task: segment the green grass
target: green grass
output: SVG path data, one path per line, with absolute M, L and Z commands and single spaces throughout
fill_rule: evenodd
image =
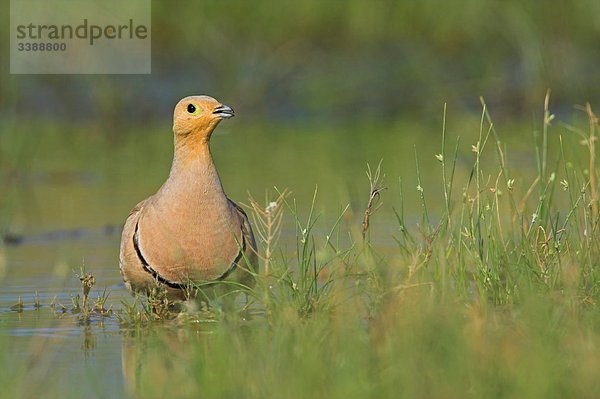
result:
M 245 397 L 558 397 L 593 397 L 599 388 L 594 376 L 600 369 L 597 350 L 600 339 L 596 304 L 599 280 L 594 265 L 598 255 L 596 243 L 597 196 L 584 170 L 559 170 L 567 161 L 561 158 L 555 170 L 549 170 L 547 162 L 547 128 L 552 118 L 546 111 L 542 140 L 539 149 L 538 194 L 518 193 L 514 183 L 520 176 L 510 174 L 502 146 L 484 106 L 478 143 L 473 145 L 474 161 L 471 175 L 464 186 L 456 188 L 453 175 L 457 155 L 446 152 L 445 131 L 440 158 L 445 199 L 438 224 L 431 224 L 424 189 L 418 179 L 424 214 L 418 231 L 405 225 L 399 212 L 398 254 L 385 258 L 378 255 L 368 235 L 342 231 L 337 221 L 323 242 L 316 239 L 312 231 L 316 221 L 313 208 L 303 220 L 294 203 L 281 196 L 275 208 L 286 207 L 297 227 L 295 258 L 268 258 L 269 272 L 258 276 L 254 296 L 265 313 L 266 325 L 247 328 L 239 321 L 221 324 L 209 336 L 189 342 L 193 355 L 183 363 L 191 363 L 183 392 L 194 391 L 212 397 L 234 397 L 243 392 Z M 485 171 L 481 165 L 481 157 L 496 152 L 497 170 Z M 562 176 L 566 210 L 557 207 L 557 176 Z M 154 392 L 152 366 L 147 366 L 149 380 L 139 388 L 144 392 Z M 380 195 L 380 182 L 372 176 L 369 199 Z M 376 217 L 375 206 L 369 201 L 365 218 Z M 269 227 L 264 214 L 255 219 L 255 226 Z M 594 143 L 595 127 L 591 126 L 587 143 Z M 262 243 L 268 248 L 272 241 L 264 231 Z
M 368 218 L 377 218 L 377 199 L 384 194 L 380 170 L 369 170 L 370 189 L 361 231 L 346 210 L 323 237 L 314 230 L 319 221 L 313 205 L 307 216 L 298 214 L 295 202 L 282 194 L 270 210 L 283 208 L 296 226 L 296 247 L 293 257 L 275 255 L 264 260 L 270 268 L 257 276 L 257 287 L 252 290 L 252 302 L 265 313 L 252 321 L 234 318 L 218 324 L 208 334 L 176 340 L 176 345 L 189 348 L 168 361 L 185 365 L 177 377 L 184 382 L 176 392 L 193 392 L 208 397 L 311 397 L 534 398 L 594 397 L 598 391 L 600 323 L 597 306 L 599 282 L 598 271 L 597 200 L 594 158 L 588 159 L 588 171 L 570 166 L 563 147 L 579 145 L 579 137 L 559 137 L 560 153 L 552 168 L 549 162 L 548 130 L 553 119 L 546 104 L 543 127 L 535 153 L 539 155 L 538 175 L 528 182 L 506 162 L 506 152 L 484 104 L 478 142 L 473 145 L 472 173 L 462 186 L 454 180 L 457 150 L 447 150 L 445 127 L 439 157 L 444 196 L 441 209 L 428 209 L 426 190 L 417 178 L 423 210 L 418 226 L 407 226 L 398 203 L 398 250 L 383 257 L 377 250 L 377 243 L 370 240 Z M 142 366 L 144 381 L 137 387 L 143 395 L 156 392 L 155 375 L 167 365 L 165 358 L 157 357 Z M 255 218 L 255 228 L 261 232 L 263 253 L 276 254 L 269 237 L 266 211 Z M 585 148 L 592 155 L 597 123 L 590 111 L 590 128 L 583 134 Z M 172 344 L 163 337 L 143 338 L 158 346 Z M 436 162 L 418 160 L 414 171 L 419 174 L 419 162 Z
M 234 287 L 248 295 L 248 303 L 235 313 L 220 312 L 216 298 L 212 308 L 158 321 L 150 312 L 130 303 L 115 311 L 121 324 L 123 371 L 127 392 L 137 397 L 347 398 L 391 397 L 396 398 L 597 398 L 600 369 L 599 257 L 597 168 L 595 154 L 598 121 L 589 107 L 584 110 L 590 124 L 576 127 L 555 122 L 546 102 L 541 128 L 529 153 L 538 160 L 533 177 L 510 164 L 510 147 L 504 143 L 484 103 L 475 143 L 451 139 L 444 114 L 441 142 L 438 149 L 416 149 L 415 166 L 396 183 L 396 177 L 384 176 L 384 166 L 368 168 L 360 209 L 342 204 L 338 217 L 322 219 L 316 203 L 326 190 L 319 187 L 308 207 L 297 204 L 292 193 L 275 189 L 262 203 L 252 199 L 249 205 L 260 246 L 261 268 L 253 288 Z M 381 218 L 395 215 L 394 249 L 379 246 Z M 292 248 L 279 243 L 279 235 L 284 228 L 295 231 Z M 16 374 L 9 389 L 14 394 L 26 392 L 24 379 Z M 421 216 L 416 219 L 404 211 L 413 198 L 420 202 Z M 391 190 L 398 190 L 397 201 L 389 201 L 395 212 L 380 211 Z M 423 176 L 422 172 L 437 167 L 439 177 Z M 467 173 L 460 173 L 458 164 L 468 159 Z M 425 182 L 436 181 L 441 187 L 434 189 Z M 406 180 L 418 183 L 408 188 Z M 402 157 L 413 151 L 405 148 Z

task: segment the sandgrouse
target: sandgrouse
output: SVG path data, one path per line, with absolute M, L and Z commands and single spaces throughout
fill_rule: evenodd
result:
M 120 269 L 127 287 L 134 292 L 148 293 L 157 284 L 165 288 L 171 299 L 186 299 L 190 284 L 201 284 L 221 281 L 226 279 L 248 284 L 252 279 L 250 271 L 257 267 L 256 245 L 247 215 L 241 208 L 226 196 L 211 156 L 209 145 L 211 135 L 221 120 L 234 117 L 234 110 L 207 96 L 190 96 L 179 101 L 174 110 L 174 156 L 169 176 L 158 192 L 139 203 L 132 210 L 126 220 L 122 235 L 120 250 Z

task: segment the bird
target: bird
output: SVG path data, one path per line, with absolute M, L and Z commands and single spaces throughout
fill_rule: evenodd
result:
M 221 121 L 234 117 L 234 109 L 208 96 L 186 96 L 175 105 L 173 120 L 174 154 L 169 176 L 156 193 L 138 203 L 131 211 L 126 220 L 122 232 L 119 261 L 121 273 L 126 286 L 133 293 L 150 294 L 158 285 L 170 300 L 189 300 L 190 286 L 207 287 L 226 280 L 238 282 L 250 286 L 258 267 L 256 243 L 248 217 L 244 210 L 226 195 L 212 157 L 209 144 L 212 134 Z

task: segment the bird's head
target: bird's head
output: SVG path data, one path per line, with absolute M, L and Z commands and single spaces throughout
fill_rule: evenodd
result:
M 173 130 L 176 136 L 187 136 L 192 134 L 202 141 L 208 141 L 213 131 L 221 120 L 233 117 L 234 113 L 233 109 L 226 105 L 222 104 L 213 98 L 208 96 L 189 96 L 179 101 L 175 108 L 174 113 Z

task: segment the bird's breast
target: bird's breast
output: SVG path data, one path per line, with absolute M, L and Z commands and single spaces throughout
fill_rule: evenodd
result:
M 166 278 L 172 281 L 184 281 L 190 279 L 194 281 L 203 281 L 212 279 L 217 277 L 227 270 L 239 251 L 239 244 L 241 235 L 240 226 L 236 222 L 227 204 L 215 203 L 205 204 L 201 207 L 188 206 L 184 207 L 172 207 L 168 209 L 150 208 L 141 216 L 139 224 L 139 235 L 140 247 L 151 266 Z

